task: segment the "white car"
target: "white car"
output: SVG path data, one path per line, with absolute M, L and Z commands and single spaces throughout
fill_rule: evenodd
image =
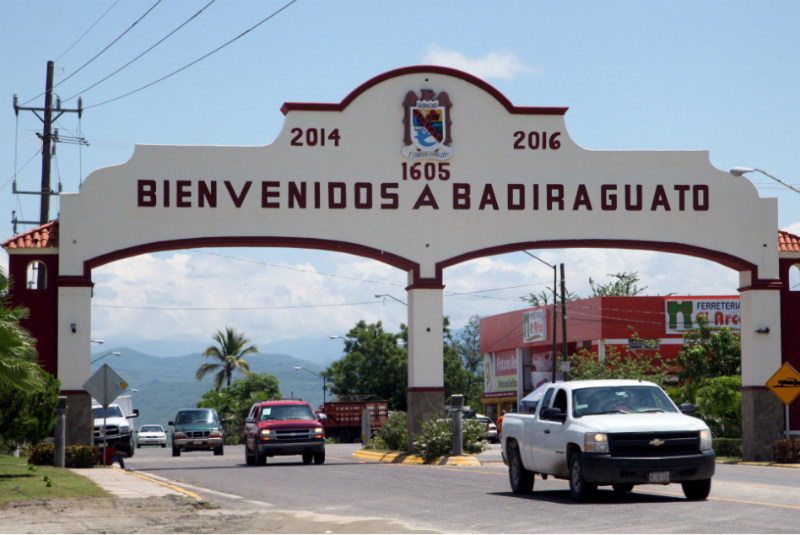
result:
M 161 425 L 156 425 L 150 424 L 148 425 L 142 425 L 137 433 L 137 443 L 136 447 L 139 448 L 143 445 L 159 445 L 163 448 L 166 448 L 166 433 Z

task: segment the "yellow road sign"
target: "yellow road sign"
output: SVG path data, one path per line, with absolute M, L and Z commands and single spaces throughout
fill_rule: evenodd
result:
M 791 404 L 800 393 L 800 374 L 788 363 L 784 363 L 782 367 L 769 379 L 766 385 L 785 405 Z

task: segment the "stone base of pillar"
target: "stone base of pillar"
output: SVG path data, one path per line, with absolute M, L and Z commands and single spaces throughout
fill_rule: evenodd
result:
M 70 446 L 75 445 L 92 445 L 93 442 L 94 422 L 92 415 L 92 397 L 87 393 L 61 393 L 67 396 L 66 428 L 66 445 Z
M 742 389 L 742 438 L 743 460 L 750 462 L 764 462 L 773 461 L 772 442 L 779 439 L 784 438 L 784 420 L 785 408 L 782 402 L 768 389 Z
M 445 387 L 417 387 L 407 389 L 408 423 L 408 436 L 407 449 L 408 453 L 414 453 L 412 445 L 414 439 L 421 431 L 423 423 L 434 419 L 440 416 L 444 410 L 445 404 Z

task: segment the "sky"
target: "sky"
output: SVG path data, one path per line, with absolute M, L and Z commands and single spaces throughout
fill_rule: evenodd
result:
M 77 107 L 76 95 L 83 95 L 83 118 L 67 112 L 57 122 L 61 136 L 86 137 L 89 146 L 58 143 L 51 181 L 74 193 L 90 171 L 129 160 L 136 144 L 201 145 L 267 145 L 275 139 L 283 123 L 283 102 L 339 102 L 360 84 L 390 69 L 430 63 L 462 69 L 486 80 L 518 106 L 566 106 L 569 134 L 581 147 L 596 150 L 709 150 L 712 165 L 724 170 L 739 166 L 761 169 L 800 188 L 798 139 L 800 70 L 800 3 L 791 1 L 592 1 L 458 2 L 370 1 L 332 2 L 297 0 L 238 40 L 163 81 L 114 101 L 202 58 L 287 5 L 289 1 L 218 0 L 14 1 L 0 5 L 0 146 L 0 215 L 10 222 L 13 209 L 20 220 L 38 220 L 39 197 L 12 194 L 13 179 L 21 192 L 41 188 L 41 122 L 32 112 L 13 113 L 12 94 L 25 106 L 42 107 L 47 60 L 55 60 L 55 92 L 69 110 Z M 406 320 L 406 273 L 368 259 L 329 252 L 280 249 L 207 249 L 143 255 L 95 269 L 91 335 L 117 347 L 144 341 L 197 351 L 207 346 L 214 331 L 228 325 L 244 331 L 253 342 L 265 344 L 283 339 L 343 335 L 358 321 L 381 322 L 393 332 Z M 565 263 L 569 290 L 583 296 L 590 294 L 589 278 L 606 283 L 612 273 L 637 272 L 647 294 L 736 295 L 738 274 L 722 266 L 696 258 L 644 251 L 572 249 L 534 252 L 549 263 Z M 523 308 L 519 296 L 540 292 L 552 283 L 552 270 L 521 252 L 471 261 L 445 270 L 446 292 L 460 293 L 490 290 L 473 296 L 445 296 L 445 313 L 460 328 L 474 315 L 484 316 Z M 800 195 L 755 172 L 732 180 L 752 180 L 762 196 L 778 198 L 780 228 L 800 234 Z M 91 88 L 206 8 L 150 52 L 110 78 Z M 11 223 L 0 225 L 2 240 L 14 236 Z M 58 198 L 52 198 L 51 219 L 57 216 Z M 33 227 L 19 224 L 18 233 Z

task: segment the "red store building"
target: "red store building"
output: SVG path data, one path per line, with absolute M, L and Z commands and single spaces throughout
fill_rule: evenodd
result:
M 583 349 L 596 353 L 602 359 L 613 348 L 623 354 L 632 350 L 642 357 L 659 355 L 668 360 L 674 359 L 682 347 L 684 332 L 697 327 L 698 316 L 703 315 L 712 329 L 726 326 L 735 332 L 740 332 L 739 296 L 670 296 L 666 297 L 602 297 L 573 301 L 566 303 L 568 352 L 573 354 Z M 495 421 L 502 411 L 516 411 L 518 401 L 538 386 L 552 380 L 553 344 L 553 306 L 546 306 L 522 310 L 481 318 L 481 352 L 484 356 L 485 391 L 482 399 L 487 415 Z M 562 323 L 560 314 L 556 322 L 556 359 L 557 381 L 563 379 L 560 362 L 563 349 Z

